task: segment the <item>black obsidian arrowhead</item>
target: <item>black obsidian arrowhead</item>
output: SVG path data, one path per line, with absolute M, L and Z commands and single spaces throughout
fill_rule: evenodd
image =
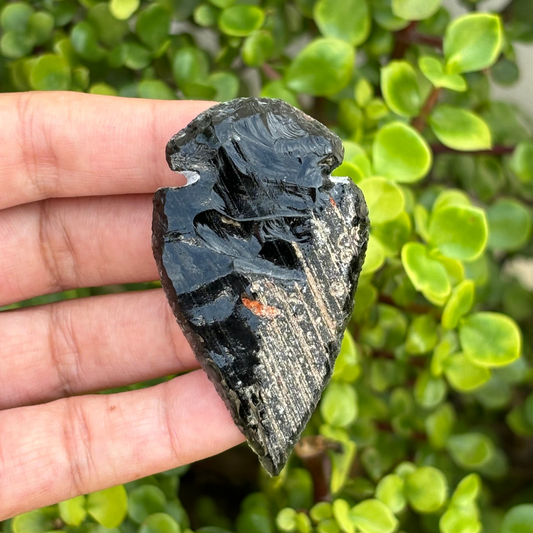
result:
M 201 364 L 266 470 L 274 476 L 279 473 L 313 412 L 330 377 L 353 306 L 354 296 L 366 249 L 369 222 L 367 208 L 361 192 L 349 178 L 331 178 L 330 173 L 342 162 L 343 148 L 340 139 L 320 123 L 282 101 L 262 98 L 241 98 L 209 108 L 169 141 L 166 151 L 169 167 L 186 175 L 188 182 L 184 187 L 159 189 L 154 197 L 152 246 L 164 289 L 176 317 Z

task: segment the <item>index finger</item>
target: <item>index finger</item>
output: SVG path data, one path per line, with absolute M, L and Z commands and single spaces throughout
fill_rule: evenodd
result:
M 212 104 L 208 102 L 147 100 L 63 92 L 31 92 L 0 95 L 0 191 L 0 209 L 53 197 L 90 196 L 153 192 L 159 187 L 183 184 L 182 178 L 168 168 L 165 158 L 165 147 L 169 138 L 189 123 L 193 118 Z

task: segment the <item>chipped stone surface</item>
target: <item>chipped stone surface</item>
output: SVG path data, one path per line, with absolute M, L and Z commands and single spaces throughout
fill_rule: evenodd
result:
M 167 145 L 167 161 L 172 169 L 188 176 L 186 187 L 159 189 L 154 196 L 153 248 L 162 284 L 177 319 L 200 362 L 266 470 L 273 475 L 279 473 L 311 415 L 330 376 L 354 302 L 354 296 L 368 241 L 368 213 L 362 194 L 349 178 L 334 178 L 329 175 L 342 161 L 343 149 L 340 140 L 324 126 L 281 100 L 241 98 L 208 109 L 172 138 Z

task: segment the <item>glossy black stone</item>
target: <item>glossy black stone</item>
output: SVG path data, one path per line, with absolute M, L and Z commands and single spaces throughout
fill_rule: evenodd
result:
M 362 194 L 349 178 L 331 178 L 330 173 L 342 162 L 343 148 L 340 139 L 320 123 L 280 100 L 257 98 L 241 98 L 209 108 L 170 140 L 165 151 L 171 169 L 185 174 L 189 181 L 185 187 L 159 189 L 154 196 L 153 249 L 164 290 L 177 319 L 200 362 L 266 470 L 275 475 L 281 470 L 316 406 L 330 376 L 354 302 L 354 296 L 368 241 L 368 212 Z

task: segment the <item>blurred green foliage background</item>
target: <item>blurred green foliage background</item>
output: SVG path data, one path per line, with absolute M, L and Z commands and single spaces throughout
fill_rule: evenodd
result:
M 533 42 L 533 6 L 530 0 L 511 0 L 499 14 L 482 13 L 483 2 L 463 0 L 470 13 L 453 21 L 439 0 L 110 0 L 0 1 L 0 91 L 67 90 L 142 98 L 226 100 L 250 94 L 281 98 L 315 116 L 343 138 L 346 156 L 336 175 L 349 175 L 365 192 L 373 228 L 353 315 L 332 379 L 291 460 L 280 476 L 271 479 L 258 468 L 255 457 L 244 445 L 212 459 L 28 513 L 0 524 L 0 532 L 21 533 L 56 531 L 87 533 L 228 533 L 356 533 L 533 533 L 533 246 L 531 238 L 533 195 L 533 122 L 515 106 L 491 99 L 491 84 L 510 86 L 520 77 L 513 46 L 517 42 Z M 79 289 L 15 304 L 11 308 L 111 292 L 155 288 L 154 284 Z

